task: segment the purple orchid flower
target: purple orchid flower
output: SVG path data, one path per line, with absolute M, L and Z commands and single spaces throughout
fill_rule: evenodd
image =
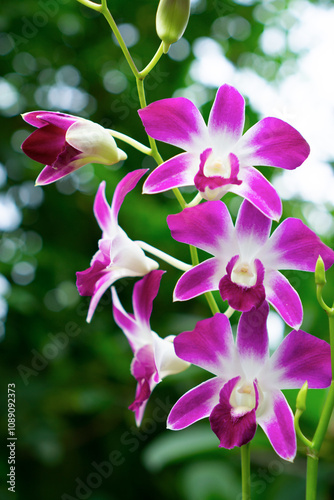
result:
M 158 292 L 163 271 L 152 271 L 134 285 L 132 302 L 134 314 L 127 313 L 123 308 L 114 287 L 112 287 L 113 311 L 115 321 L 127 337 L 134 356 L 131 366 L 131 373 L 137 381 L 137 386 L 135 399 L 128 409 L 134 411 L 137 425 L 141 424 L 147 402 L 155 386 L 167 375 L 179 373 L 188 367 L 189 363 L 182 360 L 176 356 L 173 343 L 174 335 L 163 338 L 159 337 L 150 327 L 150 320 L 153 302 Z
M 254 307 L 259 307 L 264 300 L 270 302 L 290 327 L 298 329 L 301 325 L 303 314 L 301 301 L 298 294 L 288 281 L 277 269 L 286 270 L 290 269 L 314 272 L 318 256 L 322 256 L 327 270 L 334 262 L 334 251 L 328 247 L 299 219 L 289 218 L 283 221 L 269 238 L 271 221 L 246 200 L 241 204 L 235 227 L 227 208 L 222 201 L 218 200 L 185 209 L 180 213 L 166 217 L 173 239 L 197 247 L 215 256 L 188 270 L 182 275 L 177 284 L 174 293 L 174 300 L 187 300 L 206 292 L 219 289 L 221 296 L 234 309 L 245 312 Z
M 105 181 L 101 182 L 95 198 L 94 207 L 94 213 L 98 223 L 103 232 L 102 237 L 99 241 L 99 249 L 93 257 L 90 267 L 86 271 L 77 272 L 77 287 L 80 295 L 92 297 L 88 311 L 87 322 L 90 322 L 99 301 L 104 293 L 116 280 L 126 277 L 141 277 L 153 270 L 158 268 L 158 264 L 153 260 L 147 257 L 138 244 L 131 240 L 118 224 L 118 213 L 125 197 L 137 184 L 141 177 L 146 173 L 148 169 L 139 169 L 129 173 L 120 181 L 115 190 L 111 206 L 107 203 L 105 195 Z
M 105 128 L 91 121 L 81 118 L 57 112 L 39 111 L 22 114 L 24 121 L 38 128 L 22 143 L 22 149 L 24 153 L 35 161 L 46 164 L 36 181 L 36 185 L 44 185 L 49 184 L 69 174 L 90 162 L 106 165 L 111 165 L 127 158 L 126 154 L 118 148 L 113 138 Z
M 245 116 L 245 106 L 244 99 L 236 89 L 228 85 L 222 85 L 218 91 L 211 112 L 207 127 L 197 107 L 190 100 L 181 97 L 160 100 L 139 111 L 140 117 L 148 134 L 155 139 L 177 146 L 186 151 L 170 159 L 156 168 L 144 183 L 143 192 L 151 194 L 161 192 L 178 187 L 195 185 L 203 199 L 216 200 L 222 198 L 228 191 L 246 198 L 268 217 L 279 220 L 282 212 L 281 200 L 273 187 L 253 165 L 275 166 L 291 170 L 301 165 L 309 154 L 309 146 L 299 132 L 282 120 L 271 117 L 263 119 L 251 128 L 242 136 Z
M 211 427 L 221 442 L 219 446 L 229 449 L 248 443 L 255 435 L 257 424 L 262 427 L 277 454 L 286 460 L 293 461 L 296 454 L 296 439 L 292 412 L 280 389 L 301 388 L 306 380 L 310 388 L 324 388 L 330 386 L 331 376 L 330 347 L 328 343 L 300 330 L 290 332 L 270 358 L 266 323 L 269 307 L 265 302 L 260 308 L 241 314 L 235 344 L 230 324 L 225 314 L 217 313 L 214 317 L 198 322 L 193 331 L 180 333 L 174 341 L 175 351 L 180 358 L 207 370 L 216 376 L 189 391 L 179 399 L 170 412 L 167 423 L 168 428 L 174 430 L 182 429 L 201 419 L 209 417 Z

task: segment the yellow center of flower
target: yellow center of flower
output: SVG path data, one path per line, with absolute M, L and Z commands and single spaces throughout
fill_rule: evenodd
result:
M 230 403 L 232 407 L 231 414 L 236 417 L 241 416 L 255 408 L 256 402 L 256 398 L 255 391 L 253 383 L 247 382 L 239 382 L 232 391 L 230 399 Z
M 254 264 L 250 264 L 245 262 L 238 262 L 234 266 L 231 275 L 231 281 L 237 284 L 242 286 L 251 287 L 255 285 L 257 279 L 257 275 Z
M 219 176 L 228 179 L 231 175 L 231 165 L 229 157 L 222 159 L 220 157 L 216 157 L 211 153 L 204 166 L 203 172 L 206 177 Z

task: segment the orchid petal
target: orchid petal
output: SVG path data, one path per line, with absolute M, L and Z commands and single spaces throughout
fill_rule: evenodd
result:
M 219 392 L 225 382 L 224 380 L 218 377 L 215 377 L 206 381 L 187 392 L 178 400 L 171 410 L 167 420 L 167 429 L 178 430 L 186 427 L 201 419 L 208 417 L 219 401 Z
M 278 271 L 272 271 L 266 274 L 265 279 L 266 299 L 278 312 L 286 323 L 293 328 L 298 329 L 302 323 L 303 313 L 302 305 L 298 294 L 294 288 L 290 284 L 288 280 Z
M 293 331 L 285 337 L 283 341 L 270 359 L 270 369 L 277 373 L 277 384 L 281 389 L 300 388 L 307 380 L 309 388 L 324 388 L 329 386 L 331 382 L 331 366 L 330 345 L 325 341 L 301 330 L 297 331 Z
M 271 393 L 267 410 L 263 415 L 257 416 L 257 422 L 263 429 L 277 454 L 284 459 L 292 462 L 295 458 L 297 446 L 296 445 L 296 436 L 294 426 L 293 414 L 284 396 L 281 392 L 276 390 Z
M 171 336 L 164 338 L 159 337 L 155 332 L 152 332 L 154 355 L 155 362 L 159 379 L 160 380 L 169 375 L 175 374 L 180 372 L 184 370 L 189 367 L 189 363 L 181 359 L 176 355 L 174 346 L 173 341 L 175 336 Z
M 75 164 L 71 163 L 60 168 L 56 168 L 50 165 L 46 165 L 40 173 L 37 178 L 35 184 L 36 186 L 47 185 L 60 179 L 69 174 L 73 172 L 82 166 L 81 164 Z M 37 162 L 39 160 L 34 158 Z
M 94 202 L 94 206 L 93 208 L 95 217 L 102 231 L 110 234 L 112 230 L 113 222 L 110 211 L 110 207 L 106 199 L 105 190 L 106 186 L 106 182 L 102 181 L 99 186 Z
M 234 357 L 235 351 L 231 327 L 228 318 L 223 314 L 217 313 L 212 317 L 198 322 L 193 331 L 187 331 L 180 334 L 174 339 L 175 352 L 180 358 L 198 366 L 216 375 L 223 375 L 228 378 L 235 375 L 237 368 L 235 368 L 231 362 Z
M 111 287 L 112 297 L 113 316 L 116 323 L 121 329 L 127 338 L 129 342 L 131 348 L 134 353 L 141 347 L 144 345 L 145 341 L 149 342 L 150 337 L 148 332 L 140 330 L 137 323 L 136 319 L 133 315 L 126 312 L 123 307 L 120 301 L 115 288 Z
M 227 253 L 226 248 L 228 249 L 227 261 L 230 254 L 236 246 L 233 242 L 234 229 L 230 214 L 225 204 L 219 201 L 213 201 L 185 209 L 180 214 L 170 215 L 166 218 L 173 238 L 178 241 L 191 245 L 193 245 L 215 256 L 218 252 L 221 258 L 221 252 Z M 224 246 L 221 244 L 224 239 Z
M 218 141 L 230 142 L 234 143 L 238 141 L 242 134 L 245 116 L 245 104 L 244 99 L 238 91 L 233 87 L 226 84 L 218 89 L 215 100 L 212 107 L 209 118 L 208 127 L 209 133 Z M 221 148 L 222 144 L 219 144 L 219 148 Z
M 196 106 L 188 99 L 182 97 L 159 100 L 150 104 L 145 108 L 138 111 L 138 112 L 148 135 L 157 140 L 168 143 L 190 152 L 199 150 L 199 142 L 207 137 L 207 128 L 202 116 Z
M 51 167 L 51 166 L 56 160 L 59 154 L 65 146 L 65 137 L 66 131 L 53 125 L 46 124 L 30 134 L 30 136 L 22 143 L 21 148 L 26 155 L 37 162 L 44 163 Z
M 308 156 L 310 151 L 309 145 L 297 130 L 285 122 L 277 118 L 268 117 L 263 119 L 248 130 L 240 140 L 237 147 L 238 152 L 236 153 L 242 163 L 246 165 L 264 165 L 278 167 L 291 170 L 296 168 L 302 164 Z
M 334 263 L 334 251 L 323 243 L 317 235 L 304 224 L 301 220 L 293 218 L 288 218 L 283 221 L 274 232 L 271 237 L 265 248 L 265 252 L 267 256 L 266 261 L 270 266 L 282 269 L 293 269 L 314 272 L 317 260 L 320 254 L 324 261 L 326 270 Z
M 143 327 L 149 328 L 150 322 L 150 317 L 152 313 L 153 302 L 157 295 L 159 290 L 161 278 L 165 271 L 159 270 L 153 270 L 136 283 L 133 290 L 133 305 L 134 315 Z
M 45 127 L 48 123 L 64 130 L 66 130 L 74 123 L 79 120 L 83 121 L 83 119 L 70 115 L 58 112 L 40 111 L 31 112 L 25 113 L 21 116 L 26 122 L 35 127 L 40 128 Z
M 243 182 L 239 185 L 231 185 L 229 191 L 243 197 L 255 206 L 258 210 L 271 219 L 279 220 L 282 214 L 282 203 L 276 191 L 269 181 L 257 170 L 251 166 L 247 167 L 241 168 L 238 177 Z
M 199 161 L 199 157 L 193 155 L 189 153 L 181 153 L 158 166 L 147 178 L 143 186 L 143 193 L 148 194 L 159 193 L 178 187 L 190 186 L 194 184 L 194 177 L 198 169 Z
M 238 240 L 240 248 L 240 259 L 252 260 L 259 250 L 268 240 L 270 234 L 271 224 L 271 220 L 246 200 L 244 200 L 239 210 L 236 225 L 236 231 L 238 236 Z
M 174 292 L 174 300 L 178 300 L 182 301 L 190 299 L 206 292 L 219 289 L 218 287 L 221 271 L 220 273 L 221 265 L 217 258 L 211 258 L 201 263 L 183 274 L 177 283 Z
M 266 301 L 258 309 L 254 308 L 250 311 L 242 314 L 239 321 L 237 335 L 237 347 L 241 360 L 242 365 L 247 379 L 255 379 L 260 365 L 264 363 L 269 357 L 269 344 L 266 323 L 269 312 L 269 307 Z
M 214 408 L 209 417 L 211 427 L 214 433 L 216 434 L 220 441 L 219 447 L 223 447 L 227 449 L 231 449 L 236 446 L 240 447 L 253 439 L 257 428 L 255 408 L 246 410 L 242 413 L 238 413 L 234 415 L 233 408 L 230 403 L 231 394 L 240 377 L 236 377 L 228 381 L 220 391 L 219 403 Z
M 134 188 L 142 177 L 149 169 L 139 169 L 128 173 L 118 184 L 115 190 L 111 206 L 111 215 L 116 222 L 118 219 L 118 214 L 125 197 L 130 191 L 134 189 Z

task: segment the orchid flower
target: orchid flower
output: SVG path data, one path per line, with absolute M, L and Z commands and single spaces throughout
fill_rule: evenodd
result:
M 270 302 L 290 327 L 298 329 L 301 325 L 303 314 L 301 301 L 296 291 L 277 269 L 286 270 L 292 269 L 314 272 L 318 256 L 321 255 L 327 269 L 334 263 L 334 251 L 321 242 L 321 239 L 300 220 L 293 218 L 285 219 L 269 237 L 272 222 L 245 199 L 241 205 L 235 227 L 225 204 L 219 200 L 184 209 L 181 213 L 166 217 L 173 239 L 197 247 L 215 256 L 188 270 L 182 275 L 175 288 L 174 300 L 187 300 L 206 292 L 219 289 L 222 298 L 234 309 L 245 312 L 254 307 L 259 307 L 264 300 Z
M 141 424 L 147 402 L 155 386 L 167 375 L 179 373 L 188 367 L 189 363 L 182 360 L 176 356 L 173 343 L 174 335 L 163 338 L 159 337 L 150 327 L 150 320 L 153 302 L 158 292 L 163 271 L 154 270 L 148 274 L 134 285 L 132 302 L 134 314 L 127 313 L 123 308 L 114 287 L 112 287 L 113 311 L 115 321 L 127 337 L 134 356 L 131 366 L 131 372 L 137 381 L 137 386 L 135 399 L 128 409 L 134 411 L 137 425 Z
M 236 344 L 234 342 L 230 323 L 224 314 L 217 313 L 214 317 L 198 322 L 193 331 L 180 333 L 174 340 L 175 352 L 182 359 L 207 370 L 216 376 L 189 391 L 176 402 L 168 417 L 167 428 L 174 430 L 182 429 L 201 419 L 208 417 L 213 431 L 220 440 L 219 446 L 229 449 L 248 443 L 255 435 L 257 424 L 262 427 L 277 454 L 286 460 L 293 461 L 296 454 L 296 438 L 292 412 L 280 389 L 301 388 L 307 379 L 309 388 L 324 388 L 330 386 L 331 376 L 330 347 L 328 343 L 300 330 L 288 334 L 273 355 L 269 358 L 268 339 L 266 324 L 269 308 L 267 303 L 263 303 L 261 307 L 242 314 L 238 326 Z
M 125 197 L 137 184 L 148 169 L 140 169 L 129 173 L 120 181 L 115 190 L 111 207 L 106 200 L 105 193 L 105 181 L 101 182 L 95 198 L 94 207 L 94 214 L 102 231 L 102 237 L 99 241 L 99 249 L 93 257 L 90 267 L 86 271 L 77 272 L 77 287 L 80 295 L 92 297 L 88 311 L 87 322 L 90 322 L 99 301 L 104 293 L 116 280 L 126 277 L 141 277 L 153 270 L 158 268 L 158 264 L 153 260 L 147 257 L 138 244 L 131 240 L 118 224 L 118 213 Z
M 89 120 L 57 112 L 39 111 L 22 114 L 24 121 L 38 128 L 22 143 L 22 149 L 24 153 L 35 161 L 46 164 L 36 181 L 36 185 L 46 185 L 58 180 L 85 165 L 92 162 L 107 165 L 111 165 L 128 158 L 122 150 L 118 149 L 115 141 L 105 128 Z
M 275 166 L 291 170 L 301 165 L 309 154 L 309 146 L 299 132 L 282 120 L 271 117 L 265 118 L 252 127 L 242 136 L 245 116 L 245 106 L 244 99 L 236 89 L 228 85 L 224 85 L 219 88 L 212 108 L 207 126 L 196 106 L 189 100 L 182 97 L 159 100 L 140 110 L 139 114 L 148 135 L 155 139 L 174 145 L 186 151 L 170 159 L 157 167 L 149 176 L 143 186 L 143 193 L 157 193 L 178 187 L 195 185 L 201 197 L 207 200 L 216 200 L 221 198 L 229 191 L 247 199 L 269 218 L 279 220 L 282 212 L 281 200 L 273 187 L 253 165 Z

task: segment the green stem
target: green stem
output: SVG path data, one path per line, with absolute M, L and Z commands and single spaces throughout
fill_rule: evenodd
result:
M 143 80 L 152 70 L 158 62 L 163 54 L 163 43 L 162 41 L 157 51 L 150 62 L 143 70 L 139 72 L 139 78 Z
M 126 60 L 135 77 L 138 78 L 139 72 L 124 41 L 114 20 L 107 6 L 106 0 L 104 0 L 101 7 L 100 11 L 104 16 L 112 30 L 118 42 Z M 83 3 L 83 0 L 77 0 L 80 1 Z M 84 0 L 87 1 L 89 0 Z
M 242 486 L 242 500 L 251 500 L 250 483 L 250 443 L 241 446 L 241 464 Z
M 306 491 L 306 500 L 316 500 L 317 492 L 317 486 L 318 464 L 318 457 L 311 454 L 307 456 L 307 468 Z
M 100 4 L 96 4 L 96 3 L 89 0 L 77 0 L 78 2 L 87 7 L 98 12 L 102 12 L 102 10 L 103 6 Z
M 108 129 L 108 131 L 112 137 L 121 140 L 126 143 L 130 145 L 134 148 L 140 151 L 145 154 L 150 156 L 152 155 L 152 151 L 151 149 L 132 138 L 124 134 L 114 130 Z

